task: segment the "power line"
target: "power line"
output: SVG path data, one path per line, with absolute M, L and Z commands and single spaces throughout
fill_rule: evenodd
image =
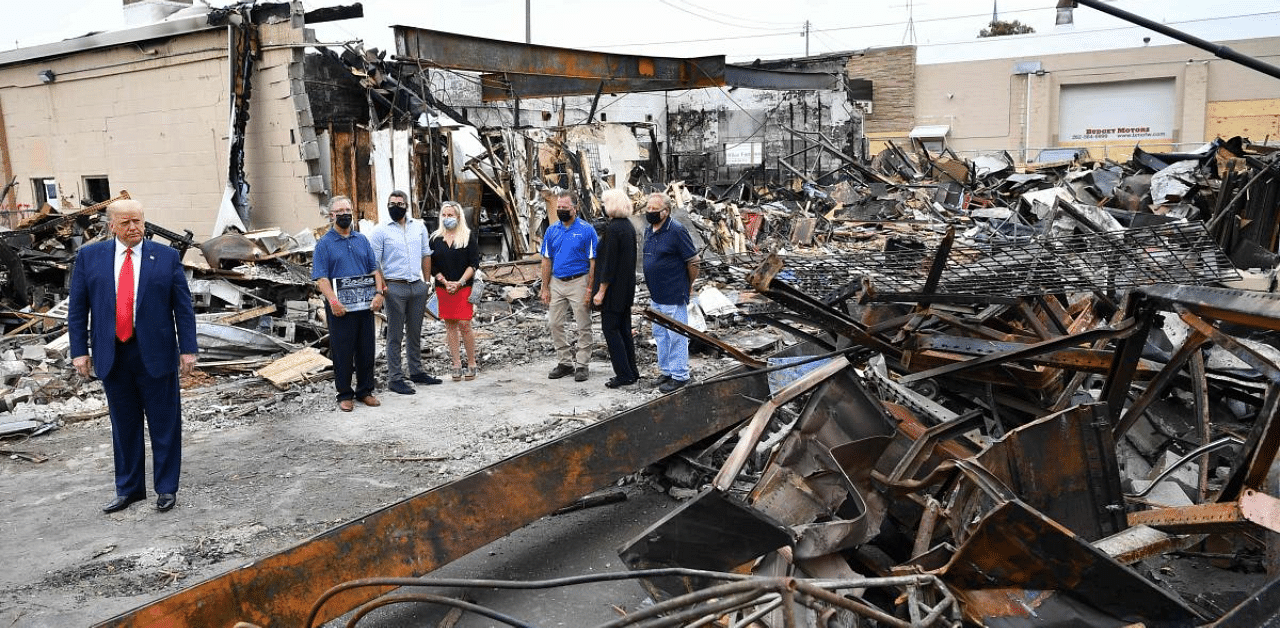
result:
M 592 48 L 613 48 L 633 46 L 660 45 L 732 40 L 743 39 L 775 37 L 789 35 L 795 31 L 795 26 L 782 33 L 774 34 L 750 35 L 719 37 L 706 37 L 695 39 L 652 42 L 639 42 L 619 44 L 593 45 Z M 882 23 L 828 28 L 822 29 L 811 29 L 811 32 L 828 32 L 877 28 L 906 25 L 906 21 L 895 21 Z M 986 17 L 986 13 L 914 20 L 915 23 L 951 21 L 961 19 Z M 1022 13 L 1052 10 L 1041 8 L 1008 11 L 1004 13 Z
M 695 39 L 596 45 L 585 46 L 591 48 L 616 48 L 642 46 L 649 46 L 734 40 L 774 38 L 788 36 L 795 32 L 793 28 L 784 32 L 773 34 L 747 35 L 719 37 L 703 37 Z M 830 33 L 840 31 L 862 30 L 876 28 L 905 26 L 906 21 L 897 21 L 873 24 L 814 29 L 810 29 L 810 33 Z M 1169 25 L 1188 24 L 1221 20 L 1275 15 L 1280 13 L 1275 11 L 1265 11 L 1263 12 L 1243 15 L 1221 16 L 1183 20 L 1168 23 Z M 972 18 L 985 18 L 990 17 L 985 13 L 914 20 L 915 23 L 948 21 Z M 1135 27 L 1128 23 L 1112 27 L 1093 29 L 1087 32 L 1103 32 L 1131 28 Z M 1001 11 L 1006 15 L 1016 13 L 1026 13 L 1053 10 L 1041 8 L 1010 10 Z
M 777 20 L 769 21 L 755 20 L 734 15 L 730 15 L 686 0 L 675 0 L 675 1 L 698 10 L 704 13 L 724 19 L 741 23 L 751 23 L 763 25 L 770 25 L 771 28 L 761 30 L 775 30 L 779 28 Z M 664 4 L 666 4 L 674 8 L 680 9 L 666 0 L 660 0 Z M 754 28 L 745 24 L 739 27 L 746 28 Z
M 738 28 L 776 32 L 784 30 L 795 30 L 792 28 L 782 29 L 775 26 L 770 28 L 735 24 L 697 13 L 688 9 L 679 6 L 668 0 L 658 0 L 663 4 L 677 10 L 702 19 L 720 24 Z

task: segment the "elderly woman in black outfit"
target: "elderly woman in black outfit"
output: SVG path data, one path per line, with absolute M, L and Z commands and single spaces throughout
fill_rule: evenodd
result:
M 601 311 L 601 326 L 615 375 L 604 384 L 611 389 L 629 385 L 638 381 L 640 376 L 637 369 L 631 322 L 631 311 L 634 300 L 637 251 L 636 232 L 629 218 L 633 209 L 631 201 L 623 190 L 615 188 L 605 191 L 601 196 L 606 214 L 610 219 L 605 227 L 597 255 L 593 303 Z
M 440 208 L 440 226 L 430 237 L 431 254 L 429 270 L 436 288 L 439 316 L 446 326 L 446 339 L 451 356 L 453 369 L 451 374 L 454 381 L 475 379 L 477 372 L 474 331 L 472 327 L 473 307 L 469 300 L 472 281 L 479 266 L 479 252 L 478 243 L 468 226 L 460 205 L 452 201 L 445 201 Z M 459 352 L 459 335 L 466 349 L 468 366 L 463 370 Z

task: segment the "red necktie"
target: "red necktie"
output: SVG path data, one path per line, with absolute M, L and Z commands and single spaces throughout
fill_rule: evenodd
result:
M 116 313 L 116 337 L 123 342 L 128 341 L 133 335 L 134 286 L 133 275 L 133 267 L 131 259 L 131 249 L 126 249 L 126 253 L 118 279 Z

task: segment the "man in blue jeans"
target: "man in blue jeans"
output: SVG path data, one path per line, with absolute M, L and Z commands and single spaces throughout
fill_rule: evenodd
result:
M 645 230 L 643 270 L 651 299 L 651 309 L 682 323 L 688 323 L 687 308 L 691 298 L 692 287 L 699 274 L 698 265 L 700 258 L 689 234 L 683 225 L 671 218 L 672 200 L 665 193 L 654 193 L 649 196 L 645 215 L 650 228 Z M 653 334 L 657 347 L 658 365 L 662 373 L 658 383 L 659 390 L 664 393 L 672 392 L 686 385 L 690 377 L 688 361 L 688 338 L 659 325 L 653 325 Z

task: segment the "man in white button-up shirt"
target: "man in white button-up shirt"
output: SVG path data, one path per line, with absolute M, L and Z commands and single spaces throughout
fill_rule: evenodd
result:
M 401 394 L 414 394 L 416 389 L 409 383 L 438 384 L 442 381 L 426 373 L 422 367 L 421 352 L 421 336 L 423 317 L 430 285 L 423 279 L 429 271 L 430 248 L 428 232 L 420 219 L 408 215 L 409 203 L 406 192 L 396 190 L 389 195 L 387 209 L 391 219 L 375 228 L 369 240 L 387 285 L 385 304 L 387 315 L 387 334 L 386 355 L 388 371 L 389 390 Z M 408 377 L 404 370 L 401 355 L 402 347 L 407 355 Z

